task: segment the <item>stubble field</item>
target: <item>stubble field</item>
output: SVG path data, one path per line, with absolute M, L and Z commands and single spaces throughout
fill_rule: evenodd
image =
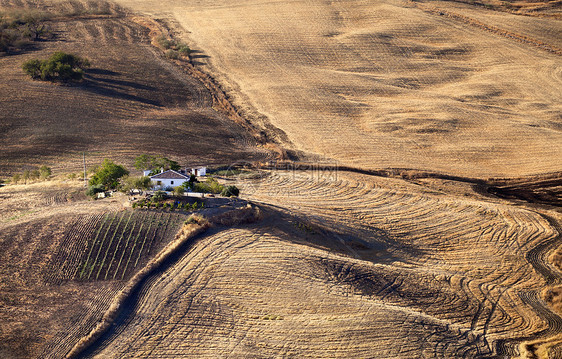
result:
M 561 24 L 559 19 L 520 16 L 473 7 L 466 11 L 459 4 L 447 2 L 381 1 L 294 1 L 286 2 L 252 1 L 225 2 L 207 1 L 192 2 L 170 1 L 163 4 L 148 0 L 134 1 L 120 0 L 119 3 L 184 27 L 184 38 L 209 57 L 200 61 L 232 92 L 235 102 L 258 122 L 264 116 L 274 125 L 283 130 L 297 149 L 336 159 L 346 164 L 364 168 L 398 167 L 437 171 L 474 177 L 505 176 L 509 177 L 561 170 L 562 140 L 560 122 L 562 83 L 560 57 Z M 539 42 L 553 48 L 558 54 L 541 49 Z M 518 37 L 530 38 L 529 43 L 519 41 Z
M 2 103 L 0 168 L 6 173 L 19 166 L 56 161 L 58 169 L 79 169 L 79 153 L 85 146 L 92 160 L 107 156 L 129 163 L 138 152 L 154 152 L 187 162 L 227 163 L 271 158 L 260 141 L 267 139 L 297 154 L 317 171 L 255 170 L 219 180 L 240 186 L 242 196 L 259 206 L 263 217 L 256 224 L 218 225 L 193 239 L 127 297 L 99 339 L 86 341 L 116 296 L 184 223 L 180 214 L 127 211 L 119 198 L 87 202 L 79 185 L 72 182 L 0 187 L 0 338 L 0 357 L 63 357 L 71 351 L 78 357 L 119 358 L 421 358 L 562 358 L 561 163 L 562 156 L 560 26 L 556 3 L 527 17 L 457 2 L 370 1 L 212 2 L 118 0 L 128 11 L 113 5 L 111 16 L 62 19 L 53 24 L 60 38 L 42 43 L 33 51 L 0 59 Z M 84 83 L 70 88 L 27 80 L 18 67 L 27 58 L 47 55 L 57 48 L 89 57 L 94 65 Z M 189 65 L 215 79 L 210 89 L 166 58 L 150 42 L 154 30 L 168 30 L 195 49 Z M 42 5 L 86 7 L 94 3 L 48 1 Z M 33 2 L 4 0 L 2 6 L 36 6 Z M 387 178 L 367 171 L 383 169 Z

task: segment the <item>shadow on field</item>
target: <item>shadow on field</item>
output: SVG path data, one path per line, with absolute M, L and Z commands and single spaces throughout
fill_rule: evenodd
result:
M 84 77 L 87 81 L 81 86 L 85 90 L 94 93 L 114 98 L 118 98 L 131 101 L 139 102 L 150 105 L 161 107 L 163 106 L 160 101 L 130 93 L 136 91 L 156 92 L 158 90 L 153 87 L 130 81 L 116 79 L 112 78 L 102 77 L 101 76 L 117 76 L 120 74 L 111 70 L 91 69 L 86 72 Z M 100 76 L 93 76 L 94 74 Z
M 204 63 L 200 61 L 197 61 L 197 59 L 205 59 L 210 58 L 210 56 L 205 54 L 200 50 L 191 50 L 189 55 L 191 63 L 194 65 L 204 65 Z

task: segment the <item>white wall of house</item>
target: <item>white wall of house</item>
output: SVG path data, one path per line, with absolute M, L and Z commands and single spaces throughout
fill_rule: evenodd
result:
M 195 167 L 197 168 L 192 168 L 191 173 L 197 176 L 206 176 L 206 167 Z
M 152 184 L 155 186 L 160 186 L 161 188 L 181 186 L 183 183 L 188 181 L 188 179 L 152 179 Z

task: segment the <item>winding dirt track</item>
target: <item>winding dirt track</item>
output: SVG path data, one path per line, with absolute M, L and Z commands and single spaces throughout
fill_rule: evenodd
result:
M 276 172 L 248 185 L 253 199 L 264 203 L 270 214 L 261 225 L 220 231 L 199 240 L 177 264 L 146 287 L 132 314 L 96 353 L 100 357 L 253 357 L 424 357 L 447 358 L 516 355 L 518 341 L 556 336 L 562 329 L 562 319 L 548 309 L 537 294 L 548 282 L 536 268 L 545 268 L 545 251 L 560 236 L 555 228 L 539 214 L 500 203 L 490 203 L 475 199 L 460 199 L 441 193 L 432 193 L 403 181 L 340 173 L 338 178 L 316 178 L 315 174 Z M 549 273 L 559 278 L 560 273 L 548 268 Z

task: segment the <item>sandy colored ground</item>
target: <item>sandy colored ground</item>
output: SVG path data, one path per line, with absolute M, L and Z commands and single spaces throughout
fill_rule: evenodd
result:
M 560 217 L 558 187 L 536 188 L 527 184 L 530 198 L 549 197 L 535 206 L 518 197 L 511 201 L 475 191 L 472 183 L 433 178 L 410 181 L 340 172 L 262 172 L 253 179 L 236 179 L 244 197 L 259 203 L 265 213 L 262 222 L 232 227 L 217 227 L 194 241 L 172 266 L 149 278 L 110 332 L 83 355 L 104 358 L 251 357 L 428 358 L 562 357 L 562 318 L 552 310 L 560 309 Z M 514 177 L 562 170 L 561 97 L 560 22 L 551 18 L 527 18 L 444 2 L 416 3 L 398 0 L 329 2 L 315 1 L 268 2 L 260 0 L 238 2 L 121 0 L 118 2 L 161 19 L 197 50 L 191 58 L 197 67 L 212 74 L 255 128 L 279 127 L 268 132 L 291 149 L 330 157 L 342 164 L 366 168 L 403 167 L 475 177 Z M 4 138 L 0 166 L 11 169 L 16 160 L 38 165 L 49 159 L 71 167 L 84 144 L 98 157 L 125 159 L 147 149 L 188 161 L 198 157 L 215 163 L 266 157 L 251 135 L 211 108 L 212 97 L 201 84 L 161 57 L 149 43 L 146 29 L 124 17 L 104 19 L 79 19 L 56 24 L 62 41 L 42 43 L 38 51 L 0 59 Z M 121 201 L 85 201 L 79 183 L 0 187 L 0 357 L 62 357 L 95 326 L 124 281 L 51 283 L 46 281 L 68 230 L 123 207 Z M 27 80 L 19 70 L 21 61 L 56 49 L 79 52 L 106 66 L 90 73 L 88 83 L 74 87 L 59 87 Z M 0 0 L 3 5 L 31 5 L 24 0 Z M 187 138 L 193 146 L 179 147 L 174 144 Z
M 518 341 L 537 338 L 547 339 L 560 332 L 562 320 L 547 309 L 540 296 L 541 289 L 559 279 L 559 273 L 550 268 L 545 259 L 547 248 L 541 251 L 535 249 L 556 240 L 558 233 L 541 214 L 525 209 L 514 208 L 501 201 L 490 202 L 482 198 L 452 195 L 419 187 L 400 180 L 380 179 L 340 173 L 338 178 L 319 179 L 314 174 L 277 172 L 253 182 L 251 198 L 266 205 L 264 222 L 244 228 L 225 230 L 200 239 L 176 265 L 147 284 L 131 316 L 120 323 L 117 333 L 106 340 L 97 353 L 97 357 L 158 358 L 178 357 L 209 358 L 223 357 L 398 358 L 426 357 L 437 358 L 516 356 Z M 561 341 L 553 341 L 548 348 L 557 348 Z
M 185 28 L 184 37 L 207 57 L 197 59 L 223 83 L 236 99 L 236 103 L 259 121 L 262 114 L 285 132 L 296 148 L 334 158 L 344 163 L 366 168 L 405 167 L 475 176 L 513 176 L 561 170 L 562 140 L 560 121 L 562 82 L 560 57 L 527 44 L 483 30 L 457 20 L 426 11 L 412 2 L 399 0 L 334 2 L 316 1 L 271 2 L 267 1 L 239 1 L 235 3 L 208 1 L 189 2 L 177 1 L 156 2 L 149 0 L 134 1 L 120 0 L 119 3 L 170 21 Z M 532 36 L 560 48 L 560 20 L 531 18 L 498 12 L 491 15 L 483 15 L 480 20 L 518 34 Z M 441 9 L 456 9 L 461 5 L 437 2 Z M 486 9 L 475 6 L 468 15 L 486 13 Z

